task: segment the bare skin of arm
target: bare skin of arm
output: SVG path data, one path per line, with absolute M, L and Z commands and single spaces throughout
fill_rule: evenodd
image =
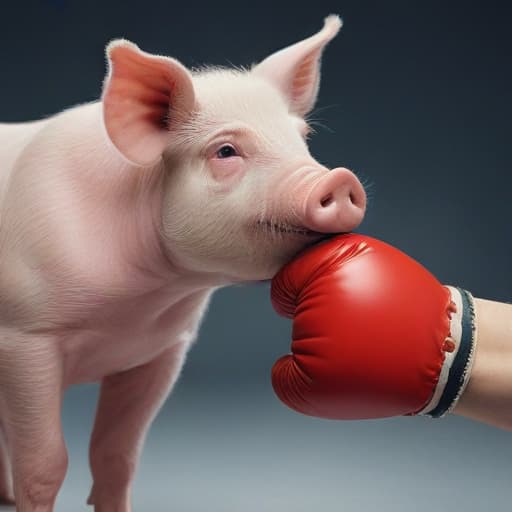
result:
M 459 415 L 512 431 L 512 305 L 493 301 L 475 298 L 476 333 L 477 339 L 475 358 L 471 375 L 468 385 L 453 412 Z

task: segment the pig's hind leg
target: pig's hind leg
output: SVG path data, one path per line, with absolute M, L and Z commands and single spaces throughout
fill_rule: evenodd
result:
M 94 506 L 96 512 L 129 512 L 131 508 L 130 490 L 137 464 L 148 428 L 173 386 L 181 369 L 189 343 L 176 344 L 148 363 L 117 374 L 105 377 L 102 382 L 94 427 L 90 445 L 90 463 L 93 476 L 93 486 L 87 503 Z

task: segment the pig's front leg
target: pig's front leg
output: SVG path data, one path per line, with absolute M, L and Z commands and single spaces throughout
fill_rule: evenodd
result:
M 16 508 L 17 512 L 52 512 L 58 491 L 64 479 L 68 463 L 68 459 L 63 437 L 61 423 L 62 379 L 62 359 L 58 346 L 57 340 L 50 338 L 33 338 L 17 333 L 1 332 L 0 337 L 0 403 L 2 407 L 2 421 L 5 431 L 7 445 L 11 460 Z
M 14 504 L 14 495 L 12 479 L 12 470 L 9 457 L 7 443 L 3 423 L 0 430 L 0 506 L 5 505 Z
M 173 346 L 153 360 L 144 365 L 103 378 L 95 423 L 90 446 L 90 461 L 93 478 L 93 486 L 87 503 L 94 506 L 95 512 L 129 512 L 131 508 L 130 501 L 130 489 L 145 436 L 150 424 L 172 388 L 182 367 L 189 342 L 182 342 Z

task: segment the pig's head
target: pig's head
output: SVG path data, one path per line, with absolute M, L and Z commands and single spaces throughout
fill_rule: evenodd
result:
M 319 87 L 321 54 L 327 44 L 338 32 L 342 21 L 336 16 L 328 16 L 322 30 L 310 37 L 273 54 L 249 70 L 237 70 L 213 68 L 191 71 L 174 59 L 147 54 L 130 42 L 123 40 L 112 41 L 107 49 L 110 69 L 102 96 L 105 127 L 109 138 L 125 159 L 139 166 L 157 169 L 164 173 L 162 194 L 160 235 L 162 244 L 169 257 L 180 269 L 218 274 L 232 281 L 267 279 L 302 249 L 331 233 L 347 232 L 357 227 L 363 218 L 366 202 L 364 189 L 354 174 L 343 168 L 329 170 L 313 159 L 306 144 L 308 126 L 304 118 L 314 106 Z

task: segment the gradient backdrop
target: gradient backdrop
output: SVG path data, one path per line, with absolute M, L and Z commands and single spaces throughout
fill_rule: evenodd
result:
M 511 9 L 503 2 L 407 2 L 381 1 L 249 2 L 140 1 L 4 0 L 0 8 L 0 119 L 11 122 L 33 119 L 98 97 L 105 70 L 103 47 L 113 37 L 128 37 L 147 51 L 175 56 L 185 64 L 247 65 L 320 29 L 324 16 L 334 11 L 343 17 L 346 25 L 325 53 L 320 97 L 315 117 L 322 125 L 311 144 L 313 155 L 328 166 L 349 166 L 364 180 L 370 195 L 367 217 L 359 231 L 384 239 L 412 255 L 444 282 L 461 285 L 480 297 L 512 301 L 511 172 L 512 65 Z M 283 407 L 273 395 L 269 377 L 272 362 L 289 348 L 290 323 L 275 316 L 269 302 L 267 285 L 228 288 L 217 292 L 177 387 L 151 429 L 134 490 L 134 511 L 226 512 L 385 511 L 490 511 L 511 510 L 512 437 L 506 432 L 456 417 L 439 420 L 409 418 L 345 423 L 306 418 Z M 73 388 L 66 396 L 63 417 L 70 455 L 70 469 L 56 506 L 59 512 L 84 511 L 90 480 L 87 464 L 87 446 L 97 393 L 96 385 Z

